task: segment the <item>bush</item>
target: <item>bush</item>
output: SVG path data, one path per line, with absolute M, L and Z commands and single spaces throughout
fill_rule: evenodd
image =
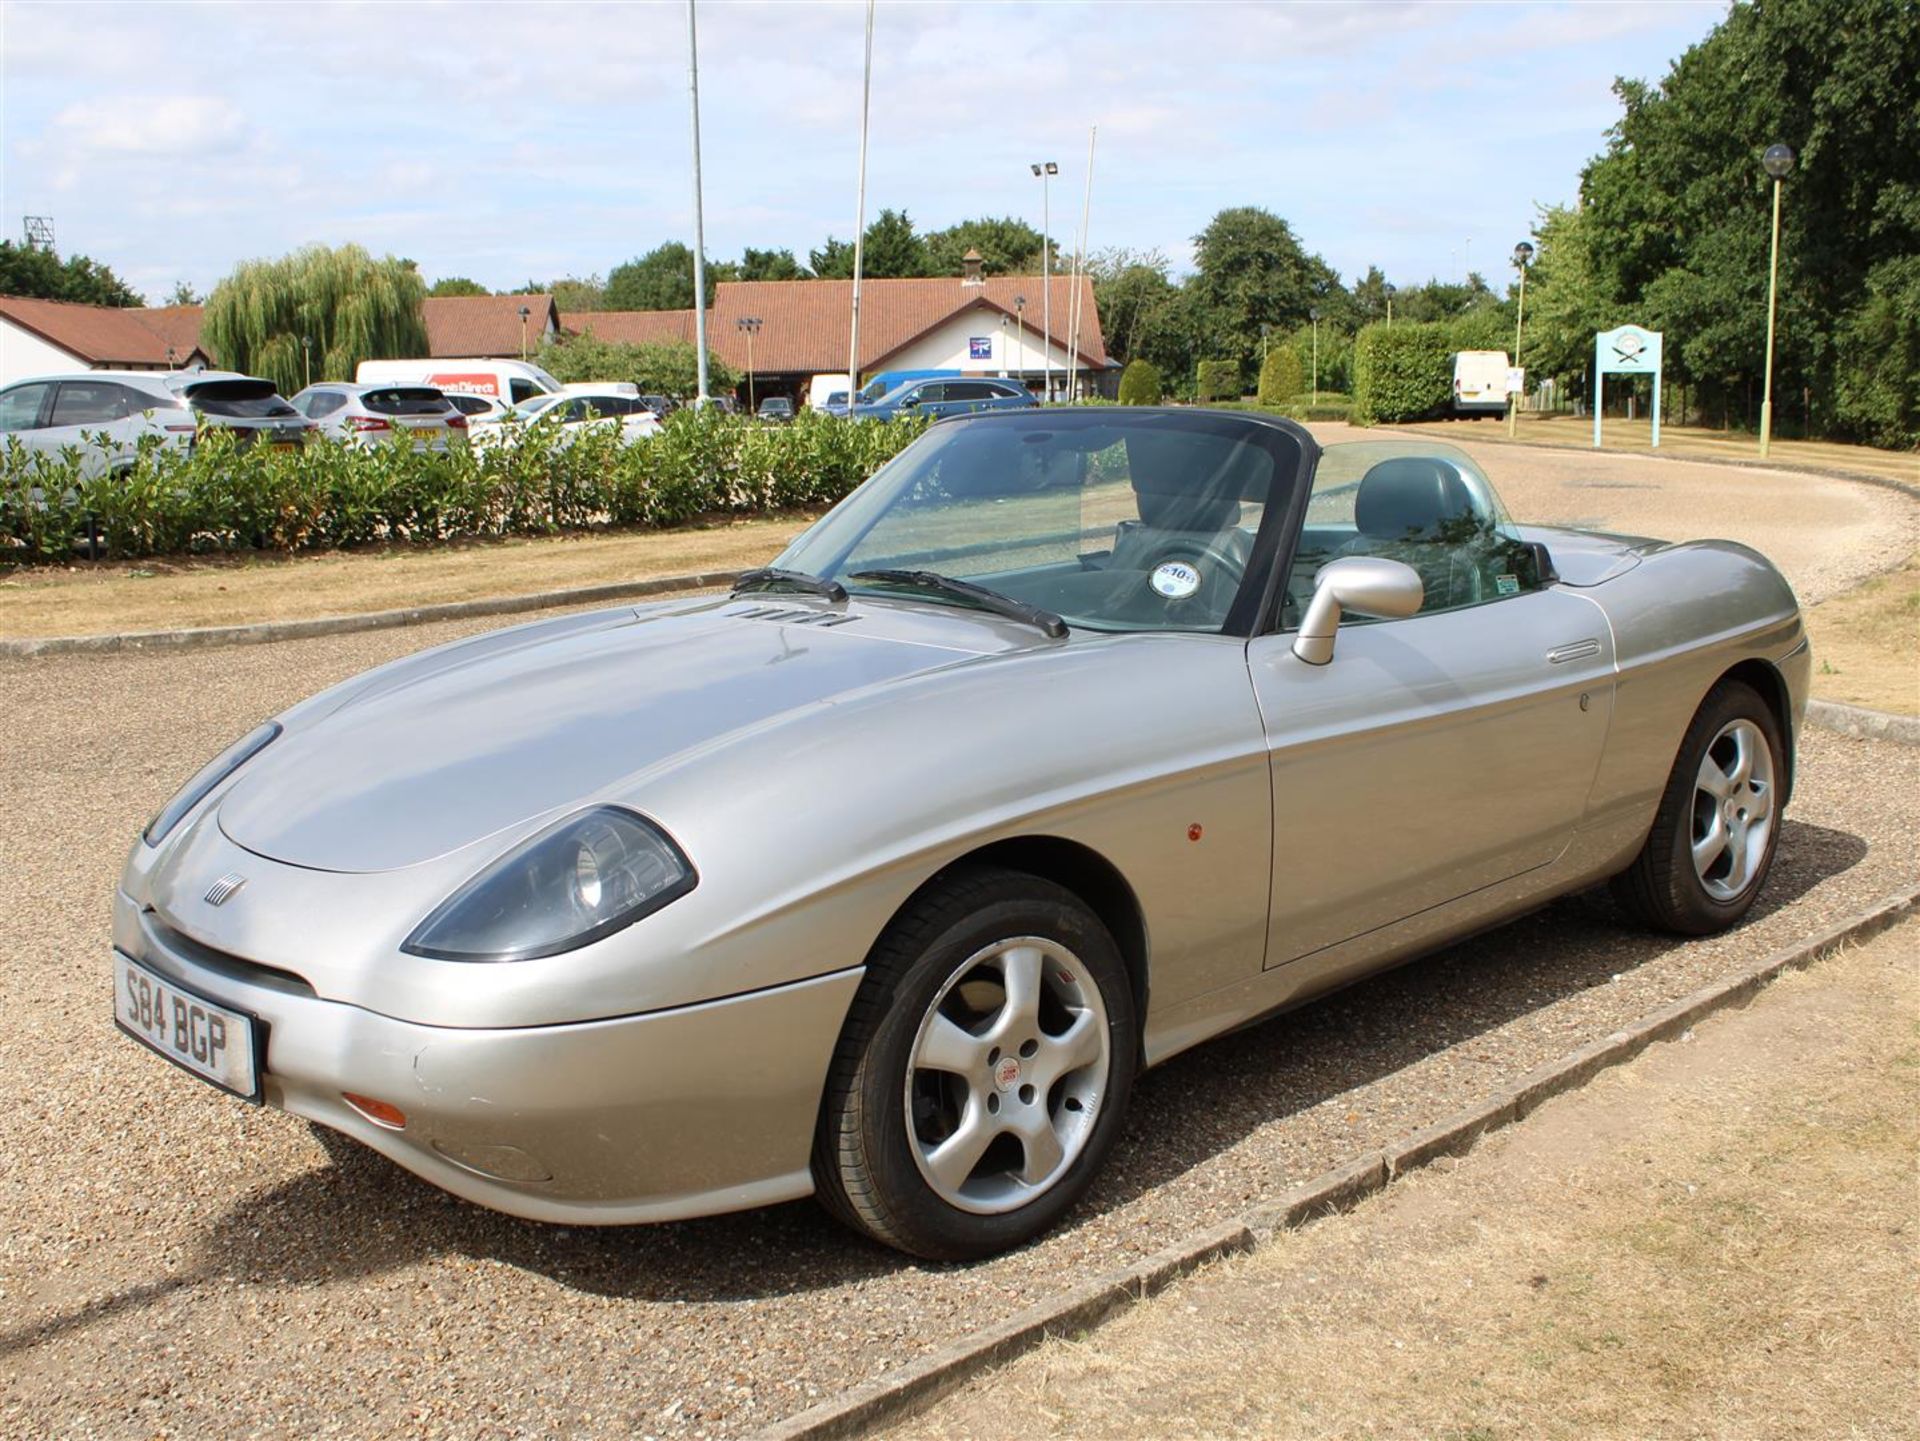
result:
M 1301 392 L 1303 377 L 1303 369 L 1299 355 L 1291 345 L 1285 343 L 1270 348 L 1261 368 L 1257 393 L 1258 400 L 1264 406 L 1275 407 L 1285 405 Z
M 396 444 L 365 449 L 320 440 L 293 452 L 234 448 L 230 432 L 210 428 L 188 453 L 149 445 L 118 475 L 83 478 L 85 456 L 76 448 L 56 457 L 29 450 L 10 439 L 0 458 L 0 562 L 61 562 L 81 550 L 90 518 L 111 557 L 259 550 L 292 551 L 382 543 L 424 543 L 602 527 L 679 525 L 712 513 L 740 515 L 831 505 L 924 431 L 927 421 L 910 418 L 880 424 L 804 412 L 789 426 L 770 427 L 716 410 L 672 414 L 658 435 L 628 444 L 611 427 L 563 443 L 558 426 L 534 424 L 514 443 L 435 454 Z
M 1203 402 L 1218 400 L 1237 399 L 1241 393 L 1239 365 L 1233 360 L 1204 360 L 1199 362 L 1196 371 L 1196 391 L 1198 399 Z
M 1452 357 L 1458 347 L 1448 324 L 1436 322 L 1423 324 L 1369 325 L 1360 330 L 1355 346 L 1352 416 L 1358 424 L 1390 423 L 1428 418 L 1443 412 L 1451 401 Z
M 1162 377 L 1157 367 L 1144 359 L 1134 359 L 1124 368 L 1118 390 L 1118 402 L 1122 405 L 1157 406 L 1163 402 Z

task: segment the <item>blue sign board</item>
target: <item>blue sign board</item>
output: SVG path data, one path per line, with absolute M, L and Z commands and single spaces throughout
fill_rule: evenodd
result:
M 991 360 L 993 356 L 993 345 L 992 336 L 974 336 L 969 338 L 969 359 L 974 360 Z

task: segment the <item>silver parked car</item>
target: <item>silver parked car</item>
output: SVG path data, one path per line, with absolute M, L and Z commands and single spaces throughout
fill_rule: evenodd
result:
M 453 445 L 467 443 L 469 417 L 437 388 L 425 385 L 324 382 L 308 386 L 294 397 L 291 404 L 330 437 L 366 447 L 405 441 L 416 451 L 444 451 Z
M 129 1034 L 218 1086 L 345 1132 L 457 1195 L 535 1220 L 616 1224 L 709 1214 L 814 1194 L 853 1227 L 923 1257 L 970 1258 L 1022 1243 L 1057 1221 L 1087 1188 L 1115 1140 L 1138 1071 L 1188 1047 L 1610 877 L 1628 910 L 1658 928 L 1695 935 L 1737 923 L 1766 879 L 1791 786 L 1810 655 L 1793 592 L 1766 559 L 1728 541 L 1679 543 L 1516 525 L 1463 452 L 1424 438 L 1319 446 L 1301 426 L 1253 414 L 1111 408 L 1014 412 L 940 422 L 731 594 L 554 618 L 456 642 L 361 675 L 264 722 L 192 778 L 131 847 L 114 908 L 115 1014 Z
M 231 430 L 240 448 L 258 442 L 290 449 L 304 442 L 310 427 L 268 381 L 231 372 L 199 371 L 98 371 L 28 378 L 0 390 L 0 441 L 9 436 L 31 450 L 54 455 L 72 448 L 90 477 L 130 469 L 144 440 L 179 449 L 190 448 L 203 427 Z

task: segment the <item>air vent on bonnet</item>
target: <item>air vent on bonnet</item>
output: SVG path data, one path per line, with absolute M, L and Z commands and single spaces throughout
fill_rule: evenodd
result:
M 843 613 L 810 609 L 773 606 L 757 606 L 726 612 L 730 616 L 769 621 L 775 623 L 830 628 L 853 622 L 860 617 Z

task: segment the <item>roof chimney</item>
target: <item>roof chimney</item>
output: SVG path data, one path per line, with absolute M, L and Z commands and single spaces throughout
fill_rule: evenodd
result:
M 983 270 L 983 258 L 977 248 L 971 248 L 962 256 L 963 272 L 962 282 L 964 286 L 979 286 L 984 285 Z

